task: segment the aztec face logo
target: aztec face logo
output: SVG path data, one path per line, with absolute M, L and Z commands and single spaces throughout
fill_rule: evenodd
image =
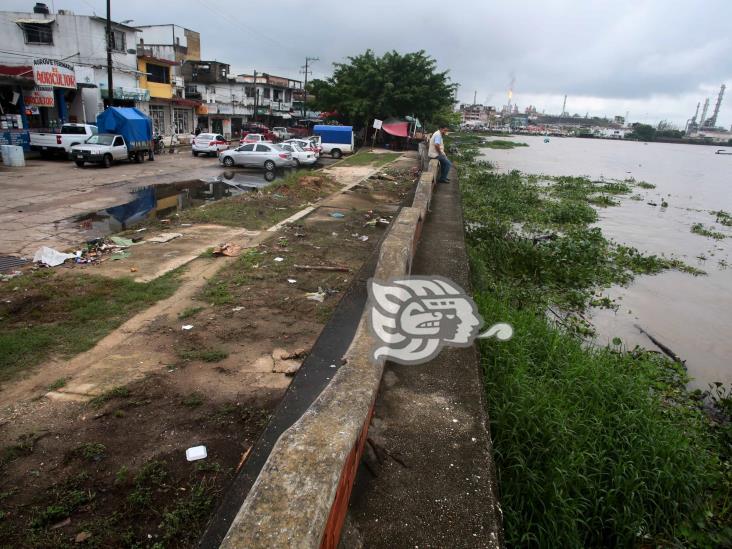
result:
M 504 341 L 512 338 L 513 330 L 509 324 L 502 323 L 496 324 L 482 334 L 478 335 L 483 322 L 472 299 L 455 283 L 441 276 L 396 279 L 383 283 L 370 279 L 368 284 L 370 319 L 370 326 L 381 344 L 374 352 L 373 357 L 375 361 L 383 357 L 402 364 L 419 364 L 429 361 L 437 355 L 444 346 L 467 347 L 477 338 L 495 337 Z

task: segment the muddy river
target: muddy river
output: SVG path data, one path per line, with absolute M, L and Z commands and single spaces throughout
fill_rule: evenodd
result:
M 630 177 L 656 185 L 655 189 L 636 191 L 644 197 L 639 201 L 621 197 L 621 206 L 601 209 L 599 225 L 607 237 L 649 253 L 677 257 L 689 264 L 706 271 L 707 275 L 697 277 L 672 270 L 655 276 L 640 276 L 628 287 L 612 287 L 606 294 L 618 300 L 619 310 L 594 310 L 592 317 L 597 330 L 597 342 L 604 345 L 614 337 L 620 337 L 630 349 L 637 344 L 652 349 L 656 347 L 635 326 L 641 327 L 685 360 L 692 379 L 691 386 L 706 389 L 711 382 L 732 383 L 732 228 L 718 223 L 712 211 L 724 210 L 732 214 L 732 155 L 716 155 L 718 147 L 568 138 L 551 138 L 547 144 L 542 137 L 515 136 L 513 140 L 525 142 L 531 146 L 505 150 L 486 149 L 483 154 L 502 171 L 517 169 L 525 173 L 555 175 L 585 175 L 592 178 L 626 179 Z M 720 240 L 692 233 L 691 226 L 697 222 L 728 237 Z M 662 199 L 669 204 L 661 208 Z

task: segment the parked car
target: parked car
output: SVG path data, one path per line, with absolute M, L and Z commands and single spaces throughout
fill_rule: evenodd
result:
M 219 157 L 219 161 L 226 167 L 232 167 L 236 165 L 245 166 L 263 167 L 265 170 L 270 171 L 276 168 L 291 167 L 294 165 L 292 153 L 284 150 L 281 146 L 270 143 L 247 143 L 235 149 L 223 152 Z
M 207 133 L 201 133 L 192 141 L 192 152 L 193 156 L 197 156 L 201 154 L 216 156 L 222 151 L 228 149 L 229 145 L 225 138 L 221 134 Z
M 252 133 L 256 134 L 260 134 L 264 136 L 264 140 L 273 142 L 278 140 L 278 137 L 266 126 L 261 124 L 255 123 L 250 123 L 242 126 L 241 131 L 241 138 L 243 139 L 247 135 Z
M 320 157 L 321 148 L 315 142 L 307 139 L 289 139 L 281 144 L 292 144 L 296 145 L 300 147 L 306 151 L 315 153 L 316 159 Z
M 296 144 L 284 143 L 279 146 L 286 151 L 291 153 L 295 166 L 311 166 L 317 162 L 317 158 L 315 154 L 312 150 L 308 151 L 305 150 Z
M 352 126 L 315 125 L 313 129 L 314 135 L 320 138 L 320 144 L 323 154 L 329 154 L 334 158 L 339 158 L 345 153 L 350 153 L 354 152 L 354 136 Z
M 293 134 L 288 131 L 288 128 L 284 127 L 272 127 L 272 133 L 274 133 L 279 140 L 286 140 L 292 138 Z
M 266 142 L 268 141 L 263 134 L 253 133 L 249 133 L 240 140 L 240 145 L 251 143 L 255 143 Z
M 59 154 L 68 155 L 71 151 L 71 147 L 85 142 L 89 137 L 98 133 L 98 130 L 96 125 L 68 123 L 62 125 L 60 132 L 54 133 L 30 133 L 30 150 L 41 152 L 41 156 L 47 156 L 53 154 Z
M 71 147 L 71 157 L 79 167 L 83 167 L 85 163 L 100 163 L 109 168 L 114 161 L 125 160 L 143 162 L 146 156 L 149 160 L 154 160 L 154 146 L 152 124 L 151 119 L 143 112 L 135 108 L 109 107 L 97 116 L 97 128 L 99 133 L 90 137 L 82 144 Z

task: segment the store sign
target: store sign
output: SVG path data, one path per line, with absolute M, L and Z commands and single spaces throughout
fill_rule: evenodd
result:
M 90 86 L 94 86 L 94 71 L 92 67 L 82 66 L 74 66 L 74 71 L 77 84 L 85 84 Z
M 149 90 L 141 88 L 125 87 L 114 87 L 114 99 L 136 101 L 145 102 L 150 100 Z M 108 91 L 104 83 L 99 83 L 98 85 L 102 98 L 108 98 Z
M 24 102 L 26 106 L 43 107 L 53 107 L 55 103 L 53 88 L 48 86 L 37 86 L 24 94 Z
M 76 89 L 76 79 L 74 69 L 72 65 L 53 59 L 42 58 L 33 60 L 33 73 L 35 83 L 40 86 L 49 86 Z
M 218 105 L 217 103 L 218 110 L 218 114 L 233 114 L 233 108 L 231 104 L 227 104 L 219 103 Z

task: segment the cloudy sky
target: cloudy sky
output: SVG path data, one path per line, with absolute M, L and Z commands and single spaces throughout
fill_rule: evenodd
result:
M 478 103 L 502 106 L 513 81 L 514 102 L 522 109 L 530 104 L 547 113 L 559 113 L 566 93 L 568 112 L 595 115 L 626 115 L 632 120 L 653 123 L 665 119 L 682 127 L 694 113 L 697 102 L 709 96 L 713 106 L 721 82 L 732 85 L 732 1 L 619 0 L 607 1 L 561 0 L 490 1 L 486 0 L 364 0 L 358 3 L 309 0 L 244 1 L 240 0 L 181 0 L 158 2 L 147 0 L 111 0 L 114 20 L 133 19 L 133 25 L 175 23 L 201 32 L 203 56 L 228 62 L 236 72 L 262 71 L 298 78 L 306 56 L 321 58 L 312 65 L 314 78 L 329 76 L 333 64 L 370 47 L 379 53 L 392 49 L 403 52 L 425 49 L 460 84 L 459 101 L 472 102 L 475 91 Z M 105 0 L 45 0 L 54 9 L 72 9 L 75 13 L 105 15 Z M 2 10 L 31 11 L 34 0 L 2 0 Z M 732 124 L 732 89 L 721 109 L 719 123 L 728 127 Z

